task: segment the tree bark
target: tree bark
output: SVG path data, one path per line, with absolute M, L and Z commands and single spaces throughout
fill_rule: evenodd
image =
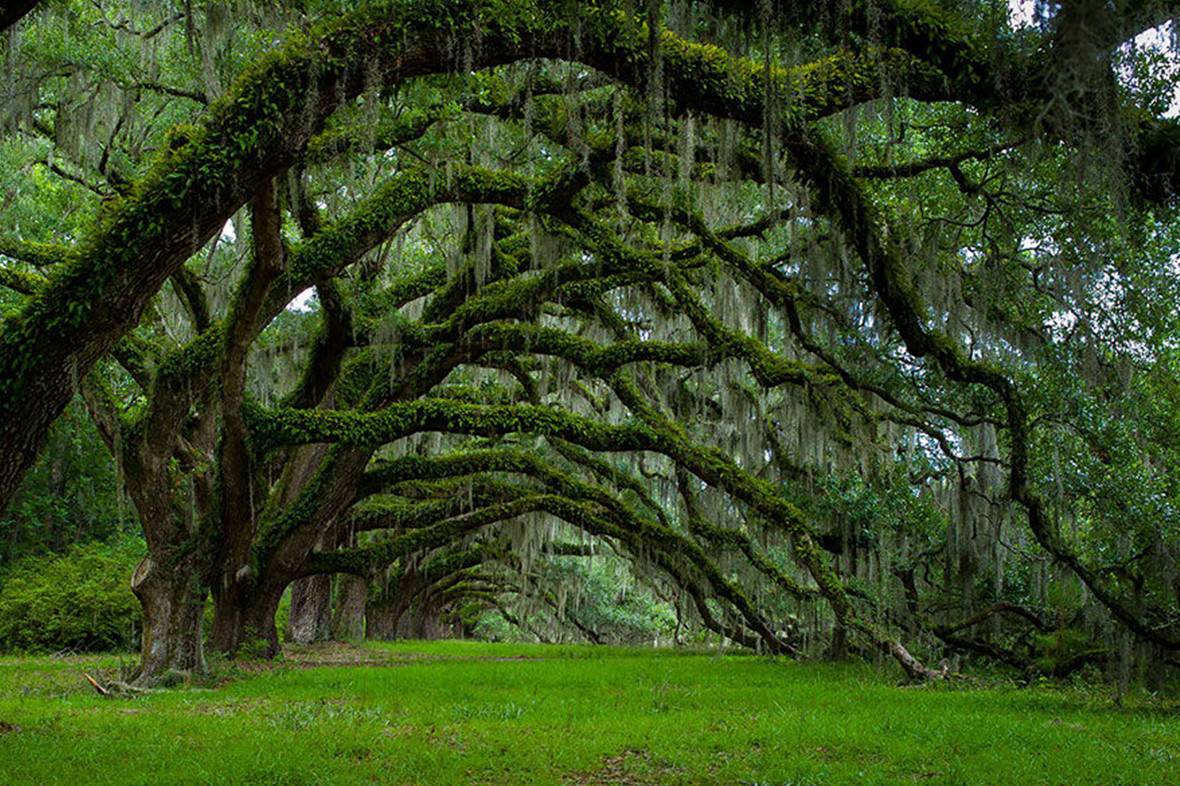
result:
M 449 627 L 442 620 L 443 604 L 435 596 L 429 595 L 418 602 L 402 616 L 398 625 L 398 638 L 429 640 L 435 640 L 449 637 Z
M 275 619 L 278 604 L 286 585 L 265 586 L 252 591 L 214 593 L 214 619 L 210 640 L 211 648 L 230 656 L 244 655 L 271 658 L 276 656 L 280 651 Z
M 416 609 L 408 609 L 396 620 L 395 639 L 413 639 L 420 638 L 419 632 L 420 628 L 418 624 L 418 615 Z
M 287 639 L 293 643 L 306 644 L 331 639 L 331 576 L 324 574 L 320 574 L 297 580 L 292 585 Z
M 131 580 L 131 589 L 140 601 L 144 615 L 140 665 L 134 679 L 135 684 L 146 685 L 161 681 L 170 673 L 178 672 L 186 674 L 201 673 L 205 668 L 202 640 L 202 621 L 205 603 L 205 594 L 191 556 L 174 565 L 164 565 L 148 554 L 136 567 Z
M 847 628 L 838 621 L 833 628 L 832 637 L 826 655 L 829 660 L 846 660 L 848 657 L 848 645 Z
M 342 574 L 338 581 L 336 607 L 332 627 L 334 638 L 349 641 L 358 640 L 364 637 L 365 614 L 368 590 L 368 582 L 362 577 L 350 574 Z
M 365 611 L 365 637 L 371 640 L 390 641 L 397 638 L 398 621 L 404 609 L 401 605 L 395 602 L 389 602 L 378 604 L 367 604 Z
M 920 682 L 945 679 L 949 674 L 949 666 L 944 659 L 937 670 L 929 669 L 909 653 L 905 647 L 896 641 L 887 641 L 882 647 L 903 669 L 911 681 Z

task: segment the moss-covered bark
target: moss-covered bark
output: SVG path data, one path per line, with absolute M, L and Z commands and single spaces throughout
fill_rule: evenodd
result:
M 141 641 L 141 658 L 134 679 L 137 684 L 149 686 L 174 677 L 186 679 L 205 670 L 202 622 L 204 614 L 206 593 L 199 569 L 191 555 L 179 555 L 160 561 L 149 554 L 138 565 L 131 579 L 131 588 L 140 601 L 143 611 L 143 631 Z

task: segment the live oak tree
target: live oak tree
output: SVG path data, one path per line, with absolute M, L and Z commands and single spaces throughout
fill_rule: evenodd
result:
M 2 152 L 7 168 L 0 274 L 7 310 L 0 331 L 0 502 L 10 498 L 62 409 L 79 394 L 118 465 L 150 550 L 131 580 L 146 613 L 141 681 L 202 666 L 205 599 L 214 603 L 211 647 L 276 652 L 278 599 L 294 584 L 297 613 L 324 616 L 324 576 L 341 575 L 337 628 L 356 636 L 367 599 L 370 634 L 436 630 L 440 612 L 472 605 L 522 622 L 540 605 L 593 641 L 601 634 L 569 609 L 564 584 L 537 568 L 610 550 L 690 622 L 743 645 L 783 654 L 881 652 L 916 679 L 940 675 L 913 653 L 974 652 L 1023 670 L 1065 673 L 1086 664 L 1169 663 L 1180 646 L 1180 579 L 1175 503 L 1177 123 L 1163 116 L 1175 84 L 1125 42 L 1170 20 L 1173 2 L 1067 3 L 1030 29 L 1012 29 L 1005 4 L 884 0 L 835 4 L 439 2 L 362 5 L 50 5 L 12 27 Z

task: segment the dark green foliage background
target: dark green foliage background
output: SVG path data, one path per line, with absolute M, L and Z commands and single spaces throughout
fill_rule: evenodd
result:
M 144 543 L 139 538 L 123 538 L 107 542 L 96 541 L 72 546 L 65 553 L 23 558 L 0 574 L 0 650 L 36 652 L 129 650 L 138 644 L 140 625 L 140 605 L 130 589 L 129 576 L 145 552 Z

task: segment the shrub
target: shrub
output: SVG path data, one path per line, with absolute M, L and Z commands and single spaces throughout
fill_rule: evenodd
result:
M 0 650 L 40 651 L 129 649 L 136 646 L 141 625 L 140 605 L 130 589 L 130 575 L 145 552 L 143 541 L 136 539 L 125 539 L 109 543 L 95 542 L 75 545 L 63 553 L 21 559 L 0 576 Z

